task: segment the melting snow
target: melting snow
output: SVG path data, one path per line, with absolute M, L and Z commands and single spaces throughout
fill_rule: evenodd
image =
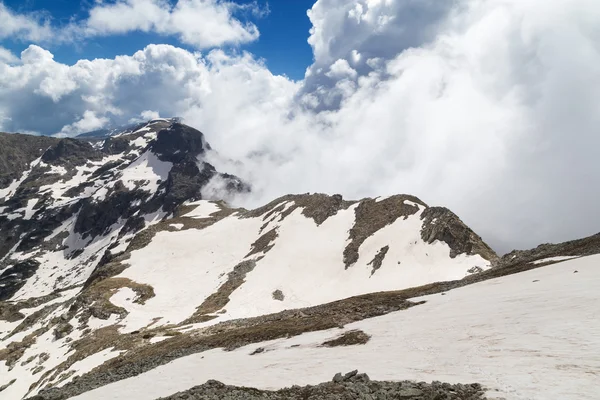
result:
M 126 168 L 122 172 L 120 178 L 129 190 L 134 190 L 140 184 L 146 190 L 155 193 L 158 189 L 159 181 L 165 181 L 172 167 L 172 163 L 159 160 L 154 153 L 147 151 Z
M 90 371 L 96 367 L 111 359 L 116 357 L 123 353 L 123 351 L 115 351 L 113 347 L 109 349 L 105 349 L 99 352 L 87 357 L 82 360 L 76 362 L 65 372 L 72 371 L 76 371 L 73 375 L 56 386 L 60 387 L 72 381 L 76 376 L 80 376 Z
M 131 303 L 125 307 L 130 313 L 121 323 L 125 325 L 122 332 L 130 332 L 146 326 L 157 317 L 164 317 L 157 325 L 181 322 L 194 313 L 195 309 L 227 279 L 226 275 L 245 256 L 256 237 L 262 221 L 258 219 L 247 219 L 227 218 L 216 224 L 201 230 L 192 229 L 178 232 L 158 232 L 148 246 L 140 250 L 133 251 L 128 262 L 131 266 L 120 275 L 139 283 L 147 284 L 153 287 L 156 296 L 146 301 L 144 305 Z M 230 240 L 231 232 L 236 232 L 236 240 Z M 182 285 L 182 279 L 187 283 Z
M 38 165 L 41 161 L 41 157 L 30 163 L 30 169 L 26 171 L 22 174 L 21 178 L 12 182 L 8 187 L 4 188 L 0 188 L 0 199 L 5 199 L 15 193 L 21 183 L 25 181 L 31 172 L 32 169 Z
M 537 264 L 549 262 L 554 262 L 567 260 L 579 257 L 577 256 L 558 256 L 554 257 L 551 257 L 534 261 L 533 260 L 533 264 Z
M 35 205 L 38 203 L 38 200 L 39 199 L 36 198 L 28 200 L 27 206 L 25 208 L 25 213 L 23 218 L 26 219 L 31 219 L 31 217 L 35 214 L 36 210 L 34 210 Z
M 294 385 L 314 384 L 330 380 L 335 373 L 357 369 L 370 375 L 371 379 L 388 380 L 446 381 L 453 383 L 481 382 L 488 390 L 487 397 L 526 400 L 566 399 L 575 400 L 594 400 L 598 398 L 597 378 L 600 373 L 600 319 L 596 317 L 600 306 L 598 291 L 600 255 L 582 258 L 476 284 L 450 291 L 444 296 L 438 294 L 421 298 L 428 303 L 406 310 L 346 325 L 345 330 L 360 329 L 373 337 L 366 345 L 329 348 L 318 345 L 344 332 L 338 329 L 309 333 L 296 337 L 254 344 L 229 352 L 217 349 L 184 357 L 135 377 L 113 383 L 73 398 L 77 400 L 89 400 L 102 398 L 143 400 L 166 396 L 215 379 L 228 384 L 273 389 Z M 266 351 L 258 355 L 248 355 L 259 346 Z
M 208 217 L 213 213 L 220 211 L 220 209 L 216 203 L 210 201 L 200 200 L 202 201 L 189 202 L 184 205 L 189 206 L 198 206 L 191 211 L 184 215 L 184 217 L 197 218 L 204 218 Z

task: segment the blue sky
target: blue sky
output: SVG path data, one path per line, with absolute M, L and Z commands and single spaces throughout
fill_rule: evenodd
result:
M 306 12 L 312 7 L 314 0 L 257 0 L 258 5 L 264 10 L 268 7 L 269 14 L 261 17 L 249 14 L 237 13 L 236 17 L 243 21 L 249 21 L 255 24 L 260 32 L 260 38 L 256 41 L 240 45 L 237 49 L 246 50 L 265 60 L 268 67 L 274 74 L 284 74 L 295 80 L 303 79 L 306 68 L 312 63 L 312 50 L 307 41 L 311 25 Z M 44 47 L 53 53 L 56 61 L 71 65 L 80 59 L 113 58 L 117 55 L 130 55 L 151 43 L 160 44 L 170 44 L 192 51 L 193 47 L 180 42 L 176 37 L 140 32 L 130 32 L 124 35 L 117 35 L 81 40 L 74 43 L 45 43 Z M 37 13 L 50 18 L 53 25 L 61 26 L 73 21 L 80 21 L 87 18 L 89 9 L 95 4 L 93 0 L 74 1 L 70 0 L 3 0 L 4 4 L 13 11 L 22 14 Z M 30 43 L 16 38 L 10 39 L 0 40 L 0 45 L 19 55 Z M 254 3 L 252 0 L 235 0 L 240 4 Z

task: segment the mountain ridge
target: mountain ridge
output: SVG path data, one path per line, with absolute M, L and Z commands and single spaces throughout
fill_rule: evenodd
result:
M 456 215 L 445 207 L 431 207 L 411 194 L 346 201 L 342 196 L 312 193 L 285 195 L 251 211 L 210 198 L 211 186 L 242 195 L 252 190 L 251 183 L 217 170 L 204 159 L 212 150 L 201 132 L 175 120 L 163 119 L 147 122 L 103 138 L 43 138 L 0 135 L 19 154 L 12 171 L 7 149 L 1 146 L 0 169 L 0 340 L 0 371 L 9 381 L 0 380 L 1 396 L 50 400 L 64 399 L 159 368 L 170 361 L 216 348 L 235 349 L 269 340 L 279 340 L 332 329 L 386 315 L 394 315 L 423 305 L 422 296 L 441 295 L 492 280 L 600 253 L 600 235 L 556 245 L 544 245 L 528 251 L 515 251 L 500 257 Z

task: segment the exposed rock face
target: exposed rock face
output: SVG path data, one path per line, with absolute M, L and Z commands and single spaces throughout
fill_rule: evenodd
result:
M 479 384 L 452 384 L 437 382 L 432 383 L 405 381 L 397 382 L 371 381 L 366 374 L 353 371 L 343 375 L 337 373 L 331 382 L 301 387 L 295 386 L 275 391 L 268 391 L 242 387 L 229 386 L 214 380 L 186 391 L 177 393 L 161 400 L 214 400 L 254 399 L 277 400 L 294 400 L 317 399 L 322 400 L 357 399 L 394 399 L 417 400 L 436 400 L 440 399 L 453 400 L 485 400 L 484 392 Z
M 90 143 L 75 139 L 66 138 L 68 139 L 62 139 L 56 144 L 45 151 L 42 157 L 42 161 L 49 164 L 61 165 L 68 167 L 72 167 L 86 164 L 89 161 L 96 161 L 102 159 L 103 155 L 102 152 L 96 150 Z
M 460 254 L 478 254 L 487 260 L 493 262 L 497 261 L 498 257 L 494 251 L 477 235 L 467 226 L 452 212 L 446 208 L 442 207 L 429 207 L 422 213 L 421 217 L 424 221 L 423 227 L 421 233 L 422 239 L 428 243 L 433 243 L 436 239 L 448 244 L 451 250 L 450 255 L 453 258 Z
M 206 142 L 203 134 L 199 131 L 186 125 L 179 123 L 174 123 L 166 129 L 160 130 L 157 135 L 157 139 L 152 144 L 152 150 L 163 160 L 178 163 L 186 159 L 195 158 L 211 148 Z
M 201 132 L 172 120 L 156 120 L 130 128 L 122 132 L 113 132 L 114 136 L 99 140 L 92 134 L 90 141 L 69 138 L 61 139 L 14 134 L 0 134 L 0 275 L 0 299 L 5 300 L 15 295 L 35 273 L 33 266 L 47 254 L 55 253 L 74 264 L 68 275 L 54 275 L 55 281 L 39 283 L 47 288 L 40 289 L 42 294 L 84 281 L 97 266 L 110 260 L 110 256 L 104 257 L 110 243 L 123 236 L 130 235 L 172 213 L 183 201 L 202 199 L 202 188 L 217 176 L 230 191 L 249 191 L 249 186 L 236 177 L 220 173 L 211 165 L 202 160 L 202 156 L 210 149 Z M 90 244 L 107 242 L 92 254 L 86 254 L 86 246 Z
M 0 275 L 0 301 L 7 300 L 19 290 L 25 283 L 25 281 L 33 276 L 37 270 L 40 264 L 37 260 L 28 260 L 26 261 L 19 262 L 4 270 Z
M 48 137 L 18 134 L 0 133 L 0 189 L 5 188 L 12 182 L 17 179 L 29 168 L 29 164 L 39 157 L 51 146 L 57 143 L 59 139 Z
M 323 346 L 328 347 L 348 346 L 366 344 L 370 340 L 371 336 L 360 330 L 354 330 L 343 333 L 344 334 L 337 338 L 323 343 Z
M 345 249 L 343 257 L 346 268 L 350 267 L 358 260 L 360 247 L 367 238 L 380 229 L 395 222 L 399 218 L 405 218 L 418 212 L 419 208 L 416 204 L 427 206 L 423 202 L 414 196 L 406 195 L 395 195 L 379 201 L 375 199 L 366 199 L 360 202 L 359 206 L 355 208 L 356 222 L 350 231 L 349 236 L 350 242 Z
M 528 263 L 536 261 L 540 261 L 554 257 L 575 257 L 591 255 L 600 253 L 600 233 L 584 238 L 565 242 L 557 244 L 542 244 L 533 249 L 527 250 L 515 250 L 505 255 L 500 259 L 498 265 L 503 266 Z
M 283 203 L 290 202 L 293 204 L 284 211 L 281 215 L 281 219 L 285 218 L 297 209 L 302 209 L 302 214 L 309 218 L 313 219 L 318 226 L 330 217 L 337 214 L 338 211 L 347 209 L 356 202 L 344 200 L 341 195 L 337 194 L 332 196 L 318 193 L 312 194 L 307 193 L 303 195 L 289 195 L 283 196 L 275 200 L 264 206 L 251 211 L 246 214 L 247 217 L 253 217 L 262 216 L 266 219 L 274 213 L 283 209 Z

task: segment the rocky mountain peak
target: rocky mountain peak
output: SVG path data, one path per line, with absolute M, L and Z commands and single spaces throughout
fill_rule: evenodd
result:
M 424 222 L 421 234 L 422 239 L 428 243 L 432 243 L 438 240 L 447 243 L 450 248 L 450 257 L 454 258 L 459 254 L 478 254 L 487 260 L 493 263 L 497 262 L 499 258 L 495 251 L 490 248 L 479 236 L 466 225 L 462 221 L 458 216 L 448 209 L 444 207 L 430 207 L 425 210 L 421 216 Z
M 101 261 L 109 245 L 171 215 L 177 207 L 187 201 L 202 199 L 202 189 L 214 179 L 218 179 L 225 189 L 233 192 L 249 190 L 249 186 L 233 175 L 220 173 L 202 158 L 210 149 L 201 132 L 172 119 L 160 119 L 137 125 L 106 138 L 90 137 L 56 139 L 22 135 L 0 134 L 0 141 L 9 146 L 0 148 L 0 183 L 4 182 L 0 187 L 0 273 L 3 277 L 0 283 L 0 299 L 10 299 L 33 278 L 38 265 L 51 267 L 40 262 L 40 257 L 60 257 L 55 267 L 66 264 L 70 265 L 69 273 L 54 275 L 35 290 L 44 294 L 84 281 Z M 99 247 L 85 251 L 95 243 Z
M 164 129 L 158 131 L 156 140 L 152 144 L 152 150 L 158 155 L 161 160 L 177 163 L 182 161 L 191 157 L 197 157 L 205 153 L 210 147 L 206 142 L 203 134 L 198 130 L 183 124 L 176 122 Z

